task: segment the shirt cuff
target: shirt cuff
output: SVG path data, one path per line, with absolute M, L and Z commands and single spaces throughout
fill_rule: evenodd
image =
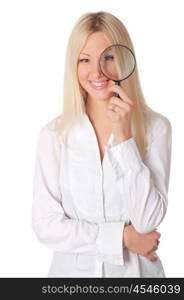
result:
M 103 223 L 99 224 L 99 231 L 97 241 L 98 251 L 100 256 L 103 260 L 113 264 L 123 265 L 124 264 L 123 253 L 123 232 L 125 223 L 123 222 L 106 222 L 108 223 Z
M 117 177 L 121 176 L 126 172 L 134 170 L 135 171 L 140 170 L 142 161 L 135 139 L 134 140 L 134 137 L 122 142 L 123 143 L 116 144 L 110 147 L 109 146 L 108 152 L 110 161 L 112 166 L 115 171 Z

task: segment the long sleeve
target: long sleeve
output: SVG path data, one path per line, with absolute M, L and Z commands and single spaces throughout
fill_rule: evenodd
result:
M 60 189 L 59 181 L 60 175 L 60 164 L 62 164 L 60 152 L 62 145 L 57 142 L 55 133 L 49 130 L 48 124 L 41 129 L 38 139 L 36 150 L 36 157 L 33 190 L 32 221 L 33 228 L 40 242 L 55 251 L 60 251 L 64 253 L 76 253 L 97 254 L 112 262 L 117 258 L 121 258 L 122 263 L 123 265 L 122 244 L 124 222 L 119 222 L 105 223 L 101 224 L 93 223 L 83 220 L 72 219 L 67 216 L 62 205 L 62 192 Z
M 144 158 L 141 159 L 135 139 L 131 138 L 110 148 L 109 151 L 109 155 L 113 169 L 117 178 L 122 178 L 122 188 L 127 194 L 127 198 L 125 202 L 126 210 L 129 217 L 130 221 L 137 231 L 141 233 L 147 233 L 155 230 L 162 221 L 166 213 L 168 200 L 168 190 L 170 170 L 171 154 L 171 125 L 167 118 L 164 117 L 157 120 L 152 128 L 151 127 L 152 132 L 149 138 L 149 143 Z

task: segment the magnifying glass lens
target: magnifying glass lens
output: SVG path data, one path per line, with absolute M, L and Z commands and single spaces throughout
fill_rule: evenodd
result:
M 115 44 L 105 49 L 102 53 L 100 57 L 100 66 L 103 73 L 108 79 L 116 81 L 120 81 L 124 80 L 130 76 L 133 72 L 135 68 L 135 58 L 133 52 L 127 47 L 123 45 L 117 44 Z

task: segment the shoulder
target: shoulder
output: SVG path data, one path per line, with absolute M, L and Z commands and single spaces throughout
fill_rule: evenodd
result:
M 169 119 L 165 116 L 160 113 L 150 110 L 151 111 L 144 112 L 144 117 L 146 132 L 147 137 L 149 142 L 153 141 L 156 138 L 160 136 L 167 135 L 171 135 L 172 129 L 171 123 Z
M 56 117 L 50 120 L 46 123 L 40 128 L 39 136 L 41 137 L 43 136 L 48 137 L 52 138 L 50 137 L 54 138 L 55 135 L 56 137 L 56 126 L 58 121 L 58 117 Z
M 58 117 L 56 117 L 50 120 L 41 127 L 39 132 L 38 137 L 37 143 L 39 148 L 45 149 L 45 151 L 46 151 L 50 150 L 48 149 L 49 147 L 56 150 L 59 150 L 60 146 L 56 131 L 56 126 L 58 121 Z

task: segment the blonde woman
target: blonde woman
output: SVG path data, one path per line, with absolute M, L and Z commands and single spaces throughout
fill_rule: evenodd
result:
M 156 253 L 158 247 L 160 235 L 157 228 L 164 218 L 167 209 L 171 151 L 171 125 L 167 118 L 149 108 L 144 99 L 139 82 L 137 66 L 133 74 L 119 86 L 104 76 L 99 67 L 99 58 L 104 49 L 113 44 L 122 44 L 128 46 L 135 54 L 129 34 L 121 21 L 110 13 L 104 12 L 83 14 L 73 28 L 68 44 L 65 69 L 63 109 L 59 116 L 53 119 L 42 127 L 38 138 L 35 169 L 32 220 L 34 230 L 39 240 L 54 251 L 52 263 L 49 272 L 48 277 L 166 277 L 161 261 Z M 121 98 L 115 97 L 115 93 L 119 94 Z

